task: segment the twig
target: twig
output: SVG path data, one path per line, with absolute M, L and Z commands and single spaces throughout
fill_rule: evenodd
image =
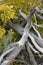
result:
M 38 65 L 34 58 L 34 56 L 28 44 L 30 43 L 28 41 L 26 45 L 27 46 L 27 50 L 29 54 L 31 61 L 32 59 L 33 65 Z
M 42 39 L 41 35 L 40 34 L 33 24 L 32 25 L 32 26 L 35 32 L 37 33 L 38 37 Z
M 42 39 L 38 37 L 34 34 L 30 32 L 31 35 L 35 40 L 40 47 L 43 48 L 43 39 Z
M 43 20 L 43 16 L 42 15 L 37 13 L 38 14 L 35 14 L 37 18 L 38 18 L 42 20 Z
M 42 48 L 36 43 L 34 38 L 30 35 L 30 32 L 28 35 L 32 42 L 38 51 L 39 50 L 42 54 L 43 52 L 43 48 Z
M 39 54 L 39 52 L 35 50 L 31 44 L 31 43 L 28 42 L 29 47 L 33 50 L 31 51 L 35 51 L 33 52 Z
M 43 24 L 36 24 L 34 23 L 35 26 L 41 28 L 43 28 Z

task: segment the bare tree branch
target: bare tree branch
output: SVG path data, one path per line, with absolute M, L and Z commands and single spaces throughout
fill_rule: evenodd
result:
M 28 44 L 29 44 L 29 41 L 27 45 L 26 43 L 28 54 L 29 52 L 30 59 L 32 60 L 33 64 L 34 65 L 38 65 L 34 58 L 34 56 Z

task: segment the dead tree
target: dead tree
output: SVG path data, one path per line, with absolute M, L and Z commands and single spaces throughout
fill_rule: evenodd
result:
M 40 10 L 39 6 L 38 6 L 32 10 L 29 15 L 27 15 L 22 12 L 22 10 L 19 10 L 21 16 L 26 20 L 21 23 L 21 24 L 18 24 L 18 23 L 13 24 L 12 22 L 9 21 L 9 23 L 8 23 L 11 28 L 17 31 L 22 36 L 21 39 L 18 42 L 15 42 L 10 44 L 3 50 L 3 53 L 1 54 L 1 56 L 0 56 L 0 65 L 9 65 L 10 64 L 10 62 L 13 62 L 15 60 L 16 56 L 18 55 L 22 49 L 24 49 L 25 46 L 26 44 L 27 50 L 31 59 L 32 58 L 33 65 L 38 65 L 35 59 L 33 53 L 32 52 L 33 51 L 36 54 L 37 53 L 39 57 L 42 57 L 43 54 L 43 39 L 37 29 L 35 28 L 35 26 L 38 26 L 38 27 L 43 27 L 42 25 L 39 25 L 37 24 L 37 20 L 36 17 L 40 18 L 41 20 L 43 20 L 43 16 L 41 14 L 43 14 L 43 10 Z M 35 23 L 33 24 L 33 21 L 30 18 L 31 16 L 34 15 L 34 18 L 35 18 Z M 33 28 L 34 32 L 30 31 L 31 28 Z M 30 41 L 29 41 L 29 37 L 32 42 L 32 44 L 30 43 Z M 10 55 L 8 57 L 7 54 L 9 54 L 10 53 Z M 42 53 L 42 55 L 39 54 Z M 33 33 L 35 32 L 36 34 Z M 25 25 L 25 23 L 27 24 Z M 25 25 L 25 27 L 23 27 Z M 14 51 L 13 53 L 12 51 Z M 39 13 L 41 13 L 39 14 Z M 33 45 L 35 45 L 33 46 Z M 34 48 L 34 47 L 36 47 Z M 35 12 L 36 12 L 36 13 Z M 6 57 L 5 56 L 6 56 Z M 5 58 L 4 57 L 5 57 Z M 29 65 L 29 64 L 28 65 Z

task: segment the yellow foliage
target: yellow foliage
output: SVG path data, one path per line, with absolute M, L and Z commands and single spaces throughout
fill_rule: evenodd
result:
M 14 10 L 12 5 L 10 6 L 5 4 L 1 4 L 3 5 L 0 5 L 0 10 L 1 14 L 0 12 L 0 17 L 4 23 L 5 25 L 7 21 L 7 20 L 12 18 L 13 19 L 16 11 Z
M 0 26 L 0 38 L 2 38 L 6 31 L 5 30 L 5 29 Z
M 41 0 L 3 0 L 0 4 L 0 17 L 2 20 L 4 24 L 6 24 L 8 20 L 8 19 L 12 19 L 18 17 L 19 15 L 19 10 L 22 9 L 23 9 L 24 13 L 29 14 L 31 12 L 28 10 L 31 10 L 31 8 L 36 7 L 40 1 Z M 29 7 L 30 7 L 30 8 L 29 9 Z
M 0 11 L 4 9 L 4 6 L 2 5 L 0 5 Z
M 34 7 L 38 6 L 40 1 L 41 0 L 29 0 L 28 3 L 31 7 L 31 8 Z

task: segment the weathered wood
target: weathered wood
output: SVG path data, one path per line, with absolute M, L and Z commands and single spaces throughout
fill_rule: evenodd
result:
M 30 47 L 34 52 L 39 54 L 40 51 L 43 54 L 43 43 L 42 44 L 43 40 L 39 32 L 35 29 L 35 27 L 33 26 L 32 22 L 33 23 L 30 18 L 31 16 L 36 11 L 41 14 L 43 13 L 42 10 L 39 9 L 38 7 L 34 8 L 34 10 L 31 11 L 31 13 L 29 15 L 24 14 L 21 10 L 19 11 L 21 15 L 26 21 L 25 22 L 28 23 L 26 24 L 25 28 L 21 27 L 24 26 L 23 24 L 25 24 L 24 22 L 20 25 L 16 23 L 15 24 L 9 21 L 8 25 L 13 29 L 16 30 L 19 34 L 22 35 L 21 39 L 18 42 L 16 42 L 17 43 L 17 46 L 15 46 L 15 42 L 14 42 L 14 47 L 12 46 L 14 48 L 11 48 L 9 47 L 9 49 L 7 49 L 8 47 L 6 48 L 7 49 L 7 51 L 3 52 L 3 54 L 0 56 L 0 65 L 9 65 L 10 62 L 13 62 L 16 57 L 20 52 L 22 50 L 25 44 L 26 44 L 28 52 L 29 53 L 30 57 L 32 59 L 33 65 L 37 65 L 37 62 L 35 61 L 34 56 L 32 53 L 30 49 Z M 37 48 L 35 49 L 33 48 L 33 46 L 31 45 L 31 43 L 28 42 L 28 36 L 31 39 L 33 45 L 35 46 L 35 48 Z M 31 32 L 30 32 L 30 28 L 32 27 L 37 34 L 37 36 Z M 12 52 L 14 50 L 14 53 L 13 54 L 12 53 L 8 56 L 6 58 L 5 56 L 9 53 Z M 28 42 L 27 45 L 26 42 Z M 5 59 L 3 59 L 5 57 Z M 12 42 L 11 45 L 12 45 Z M 39 14 L 38 15 L 39 16 Z M 38 49 L 36 50 L 36 49 Z M 39 50 L 37 51 L 37 50 Z M 42 16 L 41 16 L 42 17 Z M 40 43 L 41 43 L 41 44 Z M 10 45 L 9 45 L 10 46 Z M 5 60 L 6 59 L 6 60 Z M 2 62 L 3 61 L 3 62 Z M 2 63 L 1 62 L 2 62 Z
M 33 64 L 34 65 L 38 65 L 35 59 L 34 60 L 34 56 L 29 46 L 29 44 L 28 46 L 29 42 L 26 42 L 28 43 L 27 45 L 26 43 L 28 53 L 29 53 L 30 59 L 32 60 Z

